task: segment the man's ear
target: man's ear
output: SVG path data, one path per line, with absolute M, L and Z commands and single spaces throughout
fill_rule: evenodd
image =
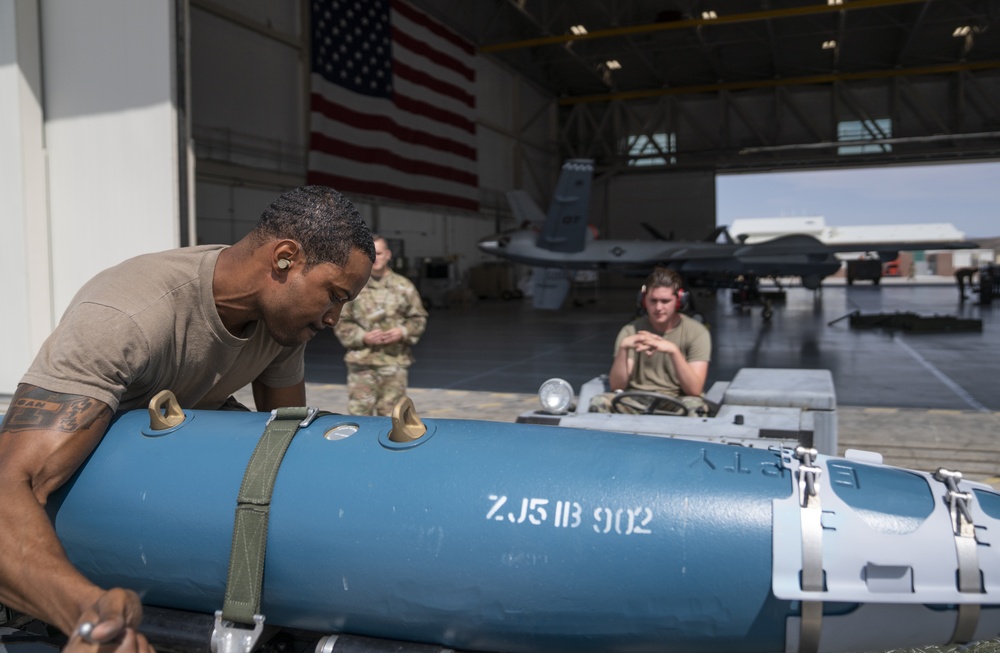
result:
M 286 271 L 294 265 L 303 263 L 303 257 L 301 248 L 296 241 L 288 239 L 284 239 L 275 243 L 272 248 L 271 257 L 271 262 L 272 268 L 281 271 Z

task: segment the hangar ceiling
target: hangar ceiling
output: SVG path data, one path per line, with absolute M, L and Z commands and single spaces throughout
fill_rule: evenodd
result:
M 563 157 L 593 157 L 605 171 L 696 168 L 732 171 L 1000 159 L 1000 0 L 523 0 L 415 0 L 416 4 L 472 40 L 480 49 L 551 92 L 560 106 L 560 150 Z

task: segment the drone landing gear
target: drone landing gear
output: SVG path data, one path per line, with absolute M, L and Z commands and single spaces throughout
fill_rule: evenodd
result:
M 738 302 L 738 307 L 741 312 L 750 312 L 754 306 L 758 305 L 762 306 L 762 317 L 764 321 L 769 321 L 774 314 L 773 300 L 760 291 L 760 281 L 758 277 L 751 275 L 737 277 L 735 289 L 733 293 L 733 301 Z M 778 294 L 785 293 L 779 282 L 775 279 Z

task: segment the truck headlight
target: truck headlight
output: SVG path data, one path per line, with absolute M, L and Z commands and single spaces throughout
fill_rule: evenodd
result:
M 555 414 L 565 414 L 572 403 L 574 398 L 574 392 L 572 386 L 564 380 L 559 378 L 554 378 L 546 381 L 540 386 L 538 393 L 539 399 L 544 412 Z

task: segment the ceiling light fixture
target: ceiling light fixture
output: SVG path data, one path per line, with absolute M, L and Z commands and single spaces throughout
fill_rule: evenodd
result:
M 708 11 L 703 11 L 701 14 L 702 19 L 706 20 L 717 19 L 718 17 L 717 13 L 713 9 Z
M 584 35 L 588 33 L 585 27 L 582 24 L 578 25 L 571 26 L 570 30 L 573 34 L 578 36 L 580 35 Z
M 605 64 L 609 70 L 617 70 L 622 68 L 621 64 L 616 60 L 608 60 Z
M 839 6 L 843 5 L 843 0 L 827 0 L 827 5 L 830 6 Z
M 968 25 L 964 25 L 956 28 L 953 32 L 952 37 L 964 37 L 970 34 L 972 27 Z
M 822 43 L 822 49 L 827 50 L 836 48 L 837 44 L 836 40 L 827 40 Z

